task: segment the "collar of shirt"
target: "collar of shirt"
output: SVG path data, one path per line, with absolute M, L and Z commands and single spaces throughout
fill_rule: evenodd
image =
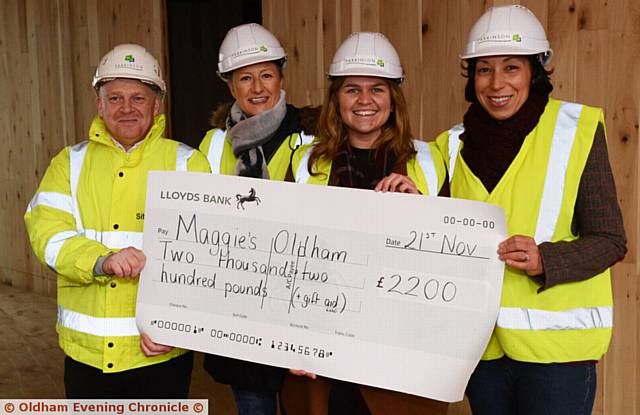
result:
M 136 143 L 127 150 L 126 150 L 124 146 L 115 139 L 112 137 L 110 137 L 112 141 L 116 146 L 127 154 L 130 154 L 137 148 L 145 141 L 144 139 Z

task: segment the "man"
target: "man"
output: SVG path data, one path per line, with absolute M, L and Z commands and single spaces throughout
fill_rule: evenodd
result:
M 146 336 L 140 337 L 135 324 L 135 308 L 139 274 L 145 264 L 142 242 L 147 171 L 154 170 L 209 171 L 208 163 L 202 154 L 185 145 L 162 137 L 165 123 L 164 115 L 160 115 L 165 86 L 157 60 L 139 45 L 125 44 L 116 47 L 102 58 L 93 79 L 98 114 L 91 123 L 89 140 L 67 147 L 54 157 L 24 216 L 32 246 L 38 258 L 58 273 L 58 342 L 65 353 L 65 390 L 68 398 L 187 398 L 193 357 L 188 351 L 155 344 Z

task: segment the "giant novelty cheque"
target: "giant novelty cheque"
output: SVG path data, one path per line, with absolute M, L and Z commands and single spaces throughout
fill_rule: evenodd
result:
M 137 323 L 140 331 L 149 334 L 155 342 L 288 368 L 304 369 L 325 376 L 451 402 L 461 400 L 466 384 L 489 339 L 498 313 L 504 265 L 496 256 L 497 245 L 507 235 L 503 209 L 488 204 L 462 200 L 288 183 L 200 173 L 150 172 L 145 213 L 144 249 L 147 259 L 138 290 Z

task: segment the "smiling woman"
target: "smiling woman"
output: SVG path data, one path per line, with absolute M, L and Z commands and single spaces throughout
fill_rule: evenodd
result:
M 282 76 L 281 70 L 274 62 L 263 62 L 238 69 L 232 73 L 231 77 L 227 82 L 230 92 L 243 112 L 249 117 L 262 113 L 276 106 L 280 98 L 281 92 L 284 86 L 284 79 Z
M 396 50 L 383 34 L 368 32 L 359 32 L 353 34 L 343 42 L 334 55 L 328 74 L 331 82 L 321 115 L 317 142 L 296 155 L 296 181 L 301 182 L 385 191 L 435 195 L 439 191 L 445 175 L 440 153 L 427 143 L 412 139 L 411 130 L 406 101 L 400 85 L 404 79 L 404 73 Z
M 338 92 L 338 98 L 341 118 L 349 130 L 349 139 L 353 147 L 366 149 L 374 147 L 384 125 L 389 118 L 391 111 L 391 100 L 390 87 L 387 82 L 379 78 L 369 77 L 346 77 L 340 86 Z
M 305 109 L 300 109 L 286 103 L 285 84 L 283 71 L 287 63 L 287 55 L 276 37 L 262 26 L 252 23 L 231 28 L 221 44 L 219 54 L 218 75 L 226 84 L 235 101 L 231 104 L 221 105 L 212 114 L 211 123 L 214 128 L 208 131 L 199 147 L 208 158 L 214 173 L 229 174 L 279 180 L 291 180 L 290 163 L 293 152 L 303 144 L 311 142 L 314 122 L 304 122 L 313 116 L 313 112 Z
M 407 106 L 401 84 L 404 79 L 404 72 L 395 48 L 382 33 L 358 32 L 346 39 L 335 53 L 328 73 L 331 84 L 321 113 L 317 141 L 294 155 L 294 168 L 297 182 L 381 191 L 433 195 L 438 193 L 444 180 L 445 172 L 442 157 L 434 146 L 412 138 Z M 433 415 L 446 414 L 448 403 L 419 398 L 412 399 L 405 394 L 341 382 L 318 379 L 310 386 L 317 396 L 329 395 L 329 414 L 390 413 Z M 293 374 L 309 376 L 304 367 Z
M 218 75 L 227 85 L 235 101 L 229 105 L 223 105 L 215 110 L 211 120 L 214 128 L 208 131 L 200 146 L 200 150 L 207 155 L 213 173 L 277 180 L 292 180 L 293 176 L 290 165 L 293 155 L 302 144 L 311 142 L 313 136 L 308 133 L 312 126 L 302 123 L 309 111 L 287 104 L 285 98 L 283 70 L 287 62 L 287 55 L 276 37 L 260 25 L 253 23 L 231 28 L 220 46 L 218 68 Z M 276 413 L 277 401 L 285 370 L 279 368 L 212 355 L 205 355 L 205 368 L 217 381 L 231 385 L 240 415 L 270 415 Z M 239 207 L 247 201 L 259 201 L 255 194 L 243 197 L 238 194 L 237 201 Z
M 602 109 L 551 99 L 550 71 L 544 69 L 553 55 L 543 27 L 532 12 L 520 5 L 491 7 L 473 26 L 461 58 L 465 60 L 467 81 L 464 97 L 471 103 L 462 122 L 436 139 L 449 166 L 451 196 L 488 202 L 504 208 L 511 237 L 499 244 L 497 252 L 506 265 L 500 311 L 492 337 L 468 384 L 467 392 L 473 413 L 477 415 L 591 414 L 595 394 L 596 362 L 607 351 L 612 329 L 612 293 L 609 267 L 625 255 L 626 241 L 613 178 L 608 160 Z
M 480 104 L 491 117 L 497 120 L 504 120 L 513 116 L 522 106 L 528 98 L 532 75 L 531 64 L 526 56 L 498 56 L 496 57 L 480 57 L 475 64 L 474 80 L 476 96 Z

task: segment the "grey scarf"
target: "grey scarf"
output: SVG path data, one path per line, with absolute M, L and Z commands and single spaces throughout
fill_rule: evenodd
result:
M 261 146 L 271 138 L 282 122 L 286 114 L 285 90 L 281 90 L 279 100 L 273 108 L 251 117 L 246 116 L 236 101 L 231 108 L 229 116 L 227 120 L 228 136 L 237 160 L 233 175 L 269 179 L 269 174 L 263 150 Z

